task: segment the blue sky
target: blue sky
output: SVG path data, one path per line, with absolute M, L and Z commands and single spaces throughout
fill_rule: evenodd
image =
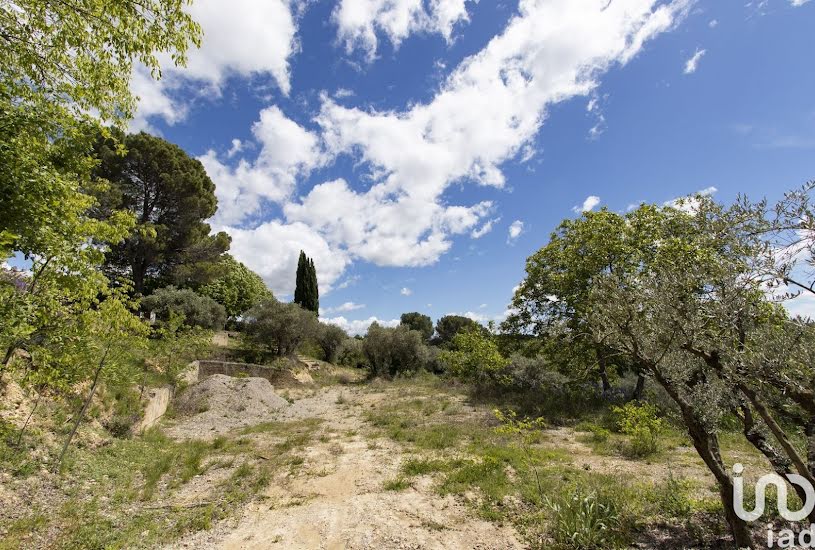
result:
M 161 134 L 202 160 L 217 187 L 220 209 L 211 224 L 233 235 L 232 254 L 262 275 L 276 294 L 284 299 L 292 292 L 297 255 L 301 248 L 314 258 L 321 283 L 323 315 L 352 331 L 363 331 L 374 318 L 391 324 L 402 312 L 418 310 L 437 318 L 448 313 L 467 314 L 480 320 L 500 319 L 523 272 L 525 258 L 545 244 L 553 227 L 585 206 L 623 211 L 641 201 L 661 203 L 703 189 L 728 202 L 741 193 L 770 199 L 815 177 L 815 2 L 768 0 L 747 3 L 638 0 L 537 0 L 508 1 L 432 0 L 348 0 L 303 2 L 276 0 L 197 0 L 190 9 L 205 29 L 203 49 L 192 53 L 187 69 L 168 69 L 158 84 L 136 71 L 132 88 L 141 98 L 139 115 L 131 127 Z

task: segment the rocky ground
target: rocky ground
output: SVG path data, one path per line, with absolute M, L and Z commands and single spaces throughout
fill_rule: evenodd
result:
M 236 518 L 225 520 L 210 530 L 196 533 L 167 548 L 241 548 L 331 549 L 340 548 L 378 549 L 385 548 L 412 549 L 416 548 L 483 549 L 524 548 L 517 534 L 510 526 L 498 526 L 475 517 L 472 510 L 453 496 L 441 497 L 432 490 L 429 479 L 420 480 L 404 491 L 385 490 L 386 481 L 394 479 L 406 453 L 398 444 L 383 440 L 370 440 L 364 433 L 367 427 L 362 412 L 377 400 L 385 399 L 387 394 L 365 392 L 353 387 L 342 386 L 319 389 L 312 395 L 297 399 L 289 406 L 270 412 L 266 420 L 286 421 L 320 419 L 323 436 L 305 448 L 304 463 L 295 476 L 276 480 Z

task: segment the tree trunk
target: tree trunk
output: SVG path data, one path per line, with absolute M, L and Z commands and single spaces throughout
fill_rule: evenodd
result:
M 646 378 L 643 373 L 639 373 L 638 376 L 637 381 L 632 398 L 635 401 L 641 401 L 642 399 L 645 387 Z
M 815 418 L 813 418 L 806 424 L 805 432 L 807 437 L 808 449 L 808 459 L 810 470 L 815 471 Z
M 604 394 L 608 393 L 611 389 L 611 385 L 609 379 L 607 371 L 607 366 L 606 357 L 602 350 L 598 348 L 595 349 L 598 360 L 599 370 L 599 375 L 601 380 L 602 386 L 602 390 Z
M 73 427 L 69 435 L 64 444 L 57 462 L 54 471 L 58 472 L 68 448 L 77 431 L 80 424 L 90 404 L 97 387 L 99 379 L 107 357 L 109 349 L 109 345 L 103 355 L 96 370 L 91 388 L 77 417 Z
M 791 461 L 775 449 L 757 427 L 751 410 L 748 404 L 743 399 L 740 399 L 739 410 L 735 412 L 742 422 L 743 426 L 743 432 L 747 440 L 767 458 L 776 473 L 780 476 L 785 479 L 788 474 L 792 473 L 791 465 Z M 805 490 L 797 484 L 790 484 L 796 492 L 802 502 L 806 502 L 807 498 Z M 815 509 L 809 516 L 810 521 L 815 523 Z
M 715 434 L 709 432 L 697 418 L 690 403 L 679 393 L 678 389 L 665 378 L 658 369 L 652 368 L 655 378 L 677 404 L 680 408 L 684 422 L 697 452 L 717 481 L 726 519 L 738 548 L 754 548 L 751 532 L 746 522 L 737 516 L 734 505 L 733 482 L 726 470 L 721 456 L 718 440 Z
M 743 384 L 739 384 L 739 388 L 749 400 L 784 450 L 786 454 L 795 466 L 799 474 L 804 477 L 815 487 L 815 478 L 807 463 L 799 454 L 781 427 L 764 404 L 753 390 Z

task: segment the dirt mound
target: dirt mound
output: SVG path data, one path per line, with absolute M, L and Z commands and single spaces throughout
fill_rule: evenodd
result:
M 188 388 L 180 395 L 174 405 L 181 418 L 179 422 L 167 430 L 171 436 L 183 438 L 204 438 L 211 437 L 238 427 L 251 425 L 274 419 L 276 411 L 288 407 L 288 402 L 274 392 L 274 388 L 267 379 L 256 377 L 235 378 L 219 374 L 215 374 Z

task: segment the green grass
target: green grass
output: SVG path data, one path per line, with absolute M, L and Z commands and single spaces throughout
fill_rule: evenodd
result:
M 47 533 L 54 538 L 50 546 L 71 549 L 143 548 L 168 543 L 189 532 L 208 528 L 216 521 L 231 515 L 270 483 L 275 470 L 299 467 L 305 460 L 295 452 L 307 445 L 319 425 L 318 420 L 287 423 L 276 423 L 250 428 L 235 436 L 220 436 L 212 440 L 173 441 L 154 428 L 139 438 L 113 440 L 110 444 L 94 449 L 76 448 L 68 455 L 60 485 L 62 505 L 55 505 L 46 516 L 36 509 L 27 516 L 12 521 L 0 522 L 0 530 L 8 531 L 0 543 L 0 549 L 30 547 L 28 536 Z M 213 468 L 232 468 L 228 478 L 211 490 L 208 497 L 192 506 L 172 507 L 174 493 L 193 479 Z M 271 434 L 274 438 L 268 442 L 264 434 Z
M 412 486 L 410 480 L 402 477 L 398 477 L 394 479 L 386 481 L 383 485 L 383 489 L 387 491 L 402 491 Z

